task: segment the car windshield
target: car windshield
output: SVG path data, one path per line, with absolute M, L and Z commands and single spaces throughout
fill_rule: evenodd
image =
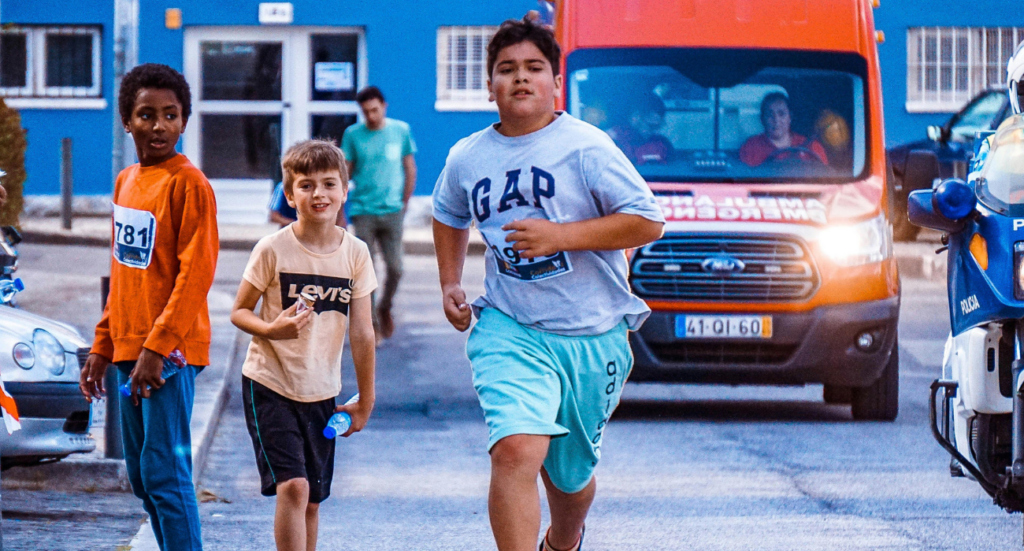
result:
M 578 50 L 568 57 L 567 107 L 571 114 L 606 131 L 648 181 L 846 182 L 861 176 L 867 165 L 867 103 L 864 89 L 866 62 L 858 55 L 759 50 L 738 50 L 630 48 Z
M 968 141 L 973 140 L 976 132 L 991 130 L 995 118 L 1003 108 L 1006 96 L 1005 92 L 990 92 L 978 98 L 967 107 L 951 127 L 951 136 L 956 141 Z
M 1024 202 L 1024 117 L 1019 115 L 1003 123 L 994 136 L 989 154 L 984 162 L 980 176 L 976 179 L 977 193 L 982 202 L 994 210 L 1004 213 L 1017 213 L 1023 210 Z

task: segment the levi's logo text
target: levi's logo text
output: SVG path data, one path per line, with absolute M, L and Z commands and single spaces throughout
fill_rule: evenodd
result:
M 327 311 L 336 311 L 347 317 L 352 296 L 352 280 L 327 276 L 310 274 L 297 274 L 280 272 L 279 277 L 281 289 L 281 301 L 283 310 L 290 308 L 299 298 L 302 292 L 316 298 L 313 309 L 317 314 Z
M 113 257 L 121 264 L 132 268 L 145 269 L 150 265 L 152 259 L 153 243 L 155 239 L 156 223 L 154 215 L 147 211 L 128 208 L 113 204 L 113 211 L 114 241 L 112 249 Z
M 504 241 L 508 233 L 500 228 L 505 224 L 514 220 L 530 218 L 545 218 L 545 202 L 555 199 L 556 187 L 555 177 L 550 173 L 534 165 L 526 175 L 522 169 L 506 171 L 504 185 L 493 183 L 489 177 L 476 182 L 471 191 L 473 214 L 486 243 L 494 255 L 498 273 L 522 281 L 537 281 L 572 272 L 572 267 L 566 252 L 558 252 L 552 255 L 530 259 L 523 258 L 513 247 L 514 243 Z M 492 219 L 493 215 L 511 212 L 508 216 L 501 217 L 502 221 Z

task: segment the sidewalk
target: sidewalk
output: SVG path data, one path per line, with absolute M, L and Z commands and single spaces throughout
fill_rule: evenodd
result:
M 44 244 L 67 244 L 109 246 L 110 223 L 108 218 L 79 218 L 74 220 L 73 229 L 69 231 L 61 229 L 60 218 L 22 218 L 22 232 L 26 242 Z M 895 244 L 895 253 L 903 278 L 941 279 L 945 278 L 946 256 L 934 254 L 940 246 L 938 232 L 926 229 L 922 231 L 916 242 Z M 277 226 L 272 224 L 250 225 L 223 224 L 219 228 L 221 248 L 228 250 L 250 250 L 260 238 L 277 230 Z M 430 226 L 408 225 L 404 229 L 404 250 L 406 254 L 423 255 L 434 255 L 432 232 Z M 474 230 L 470 234 L 469 254 L 482 255 L 487 248 L 478 231 Z
M 198 376 L 191 425 L 194 481 L 199 481 L 217 421 L 229 394 L 230 386 L 240 375 L 245 339 L 229 322 L 230 302 L 225 303 L 223 297 L 213 298 L 223 292 L 211 291 L 211 320 L 213 324 L 213 340 L 210 353 L 212 363 Z M 98 492 L 131 491 L 123 460 L 105 459 L 104 427 L 100 426 L 91 431 L 97 442 L 97 450 L 88 454 L 74 454 L 56 463 L 29 467 L 16 467 L 5 471 L 0 479 L 4 489 L 48 490 Z
M 21 222 L 22 234 L 26 242 L 40 244 L 110 246 L 110 219 L 106 217 L 86 217 L 73 219 L 72 230 L 63 230 L 60 218 L 50 218 L 22 217 Z M 231 224 L 223 224 L 218 227 L 221 249 L 250 251 L 259 239 L 276 231 L 279 226 L 272 224 L 244 225 Z M 405 226 L 404 231 L 404 250 L 406 254 L 432 255 L 434 252 L 431 227 L 427 226 Z M 469 250 L 470 254 L 483 254 L 485 247 L 479 233 L 474 230 L 471 234 Z

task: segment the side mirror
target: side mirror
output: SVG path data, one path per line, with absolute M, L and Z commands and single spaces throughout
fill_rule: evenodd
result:
M 974 211 L 977 205 L 977 199 L 973 189 L 963 181 L 955 178 L 943 181 L 935 190 L 932 199 L 934 209 L 950 220 L 957 221 L 964 219 Z
M 908 190 L 929 189 L 933 188 L 933 182 L 940 177 L 940 166 L 938 158 L 935 152 L 928 150 L 914 150 L 908 154 L 904 172 L 903 187 Z
M 934 202 L 935 191 L 931 190 L 918 190 L 910 193 L 908 200 L 908 217 L 911 223 L 918 226 L 953 233 L 963 230 L 965 224 L 963 220 L 952 220 L 944 216 L 935 209 Z
M 950 130 L 943 126 L 932 125 L 927 127 L 927 138 L 931 141 L 942 143 L 948 142 L 950 140 L 951 136 Z

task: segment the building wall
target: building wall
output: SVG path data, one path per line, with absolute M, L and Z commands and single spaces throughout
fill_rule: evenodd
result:
M 428 194 L 443 165 L 448 149 L 459 139 L 496 120 L 496 112 L 439 112 L 434 109 L 436 79 L 436 30 L 441 25 L 494 25 L 505 19 L 519 16 L 536 6 L 535 0 L 455 0 L 446 3 L 393 0 L 350 2 L 324 2 L 320 0 L 294 0 L 295 26 L 331 25 L 364 27 L 366 38 L 369 82 L 381 87 L 390 102 L 389 116 L 409 122 L 419 146 L 418 162 L 420 169 L 417 194 Z M 26 155 L 28 194 L 59 194 L 60 138 L 73 138 L 76 194 L 109 194 L 112 187 L 111 169 L 112 127 L 116 111 L 113 99 L 113 0 L 76 0 L 71 10 L 66 0 L 34 0 L 30 2 L 3 2 L 2 22 L 18 24 L 97 24 L 103 27 L 102 83 L 107 108 L 99 110 L 21 109 L 23 124 L 28 131 L 29 150 Z M 961 0 L 884 1 L 875 11 L 876 27 L 885 33 L 887 41 L 879 46 L 883 80 L 887 145 L 893 145 L 923 138 L 926 125 L 945 123 L 950 113 L 908 113 L 906 109 L 907 28 L 921 26 L 1024 26 L 1024 12 L 1015 0 L 988 0 L 967 10 Z M 160 62 L 183 69 L 183 31 L 164 28 L 165 8 L 181 8 L 185 26 L 258 26 L 258 0 L 147 0 L 140 3 L 139 62 Z
M 875 10 L 875 26 L 886 34 L 886 42 L 878 46 L 882 75 L 885 112 L 886 141 L 888 146 L 924 139 L 927 125 L 942 125 L 949 119 L 951 113 L 908 113 L 905 106 L 907 95 L 907 30 L 911 27 L 945 26 L 952 27 L 1024 27 L 1024 10 L 1018 0 L 988 0 L 972 3 L 961 0 L 881 0 L 881 6 Z
M 437 112 L 434 107 L 436 96 L 436 44 L 438 27 L 449 25 L 496 25 L 507 18 L 518 18 L 537 5 L 535 0 L 503 0 L 499 2 L 474 0 L 458 0 L 444 3 L 394 0 L 351 2 L 324 2 L 320 0 L 294 0 L 294 26 L 356 26 L 365 28 L 368 82 L 381 88 L 389 104 L 388 116 L 409 122 L 419 150 L 416 156 L 419 171 L 416 194 L 429 194 L 442 168 L 449 149 L 459 139 L 497 120 L 496 112 Z M 184 29 L 168 30 L 164 24 L 165 8 L 181 8 L 184 26 L 239 25 L 258 26 L 258 0 L 225 0 L 215 3 L 204 0 L 148 0 L 140 4 L 139 62 L 162 62 L 182 71 L 183 64 Z
M 25 183 L 26 194 L 60 194 L 60 155 L 62 138 L 69 137 L 73 140 L 73 175 L 76 194 L 110 194 L 112 187 L 112 169 L 111 152 L 113 140 L 113 118 L 116 107 L 113 103 L 111 86 L 113 74 L 113 32 L 114 4 L 112 0 L 74 0 L 73 5 L 65 0 L 33 0 L 17 2 L 7 1 L 3 3 L 2 24 L 102 25 L 102 93 L 107 102 L 106 109 L 61 110 L 20 108 L 23 127 L 27 129 L 28 149 L 26 153 L 27 179 Z

